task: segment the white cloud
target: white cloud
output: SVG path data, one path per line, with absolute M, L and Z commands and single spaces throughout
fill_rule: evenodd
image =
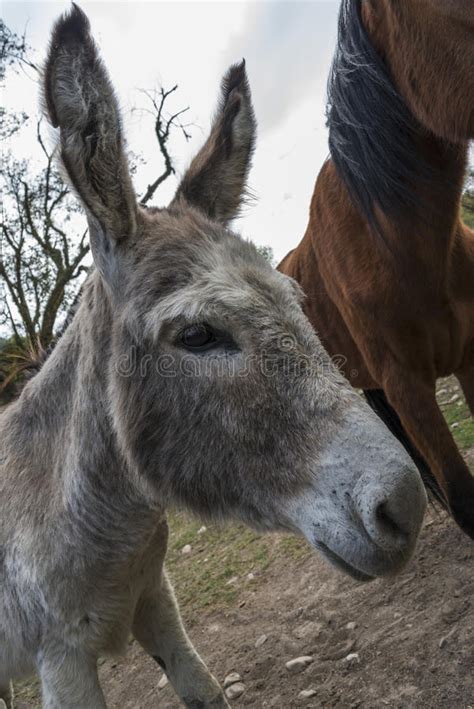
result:
M 246 12 L 245 21 L 240 31 L 232 34 L 226 53 L 230 62 L 241 55 L 246 58 L 262 134 L 275 127 L 299 107 L 301 101 L 321 91 L 321 81 L 325 84 L 328 68 L 333 51 L 338 2 L 310 2 L 297 0 L 292 2 L 269 2 L 248 4 Z

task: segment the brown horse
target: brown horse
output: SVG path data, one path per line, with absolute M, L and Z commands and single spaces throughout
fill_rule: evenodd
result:
M 298 280 L 307 294 L 306 312 L 330 354 L 345 356 L 345 373 L 354 386 L 364 389 L 368 400 L 411 453 L 423 473 L 430 475 L 438 496 L 446 499 L 456 522 L 474 539 L 474 480 L 437 405 L 435 395 L 436 378 L 455 373 L 474 414 L 474 234 L 460 219 L 460 204 L 470 138 L 474 137 L 474 2 L 466 0 L 343 0 L 340 14 L 338 44 L 329 82 L 328 117 L 331 156 L 319 174 L 311 203 L 309 225 L 302 241 L 282 262 L 278 269 Z

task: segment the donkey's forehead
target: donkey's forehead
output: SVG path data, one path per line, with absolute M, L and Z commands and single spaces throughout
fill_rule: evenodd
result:
M 143 265 L 149 290 L 153 295 L 146 318 L 147 326 L 156 333 L 158 324 L 164 320 L 180 317 L 193 320 L 210 311 L 242 312 L 246 310 L 287 310 L 289 306 L 296 304 L 296 293 L 289 279 L 271 267 L 253 245 L 218 224 L 197 218 L 174 219 L 162 214 L 157 225 L 161 237 L 156 239 L 152 257 Z
M 208 219 L 198 210 L 190 208 L 178 212 L 163 210 L 146 213 L 143 228 L 143 238 L 137 256 L 137 270 L 140 278 L 144 275 L 154 280 L 159 292 L 160 281 L 169 279 L 170 273 L 176 274 L 177 282 L 183 286 L 209 280 L 216 284 L 242 287 L 244 282 L 251 286 L 270 289 L 279 288 L 287 289 L 288 278 L 273 269 L 252 243 L 247 241 L 217 222 Z M 167 295 L 166 287 L 161 294 Z

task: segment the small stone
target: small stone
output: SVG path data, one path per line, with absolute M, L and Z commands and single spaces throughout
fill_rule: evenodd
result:
M 285 664 L 287 669 L 290 673 L 295 674 L 301 672 L 307 668 L 313 661 L 313 656 L 301 656 L 289 661 Z
M 192 548 L 190 544 L 184 545 L 181 551 L 183 555 L 189 554 L 192 550 Z
M 240 682 L 230 685 L 225 691 L 225 694 L 228 699 L 235 699 L 241 696 L 245 691 L 245 685 Z
M 164 674 L 158 683 L 158 689 L 163 689 L 168 683 L 168 677 Z
M 455 394 L 454 393 L 450 399 L 449 398 L 449 403 L 453 403 L 459 400 L 460 399 L 460 395 L 456 393 Z
M 298 696 L 303 699 L 307 699 L 316 696 L 317 692 L 313 689 L 306 689 L 308 690 L 304 690 L 300 691 Z
M 255 644 L 255 648 L 257 648 L 257 649 L 263 645 L 267 640 L 267 635 L 263 634 L 256 640 Z
M 239 683 L 241 680 L 241 676 L 236 672 L 232 672 L 225 677 L 224 682 L 224 688 L 226 688 L 232 685 L 232 684 Z
M 346 629 L 350 630 L 351 631 L 355 630 L 357 627 L 357 623 L 353 621 L 346 623 Z
M 309 621 L 304 624 L 297 627 L 292 631 L 294 636 L 299 639 L 314 639 L 319 637 L 323 628 L 322 624 L 318 622 Z
M 205 526 L 201 526 L 199 530 L 197 532 L 198 535 L 201 535 L 207 531 L 207 527 Z
M 455 429 L 459 427 L 459 422 L 455 422 L 451 424 L 451 429 Z
M 360 658 L 359 654 L 356 652 L 354 653 L 350 653 L 343 659 L 343 663 L 347 666 L 353 666 L 360 663 Z
M 238 576 L 232 576 L 226 583 L 226 585 L 231 585 L 235 584 L 238 580 Z
M 249 581 L 253 581 L 255 577 L 255 576 L 251 571 L 248 575 L 247 573 L 247 580 Z

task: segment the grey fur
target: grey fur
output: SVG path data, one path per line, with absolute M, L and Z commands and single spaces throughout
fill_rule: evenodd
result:
M 294 282 L 272 269 L 253 247 L 226 229 L 243 192 L 255 136 L 255 125 L 244 67 L 233 68 L 224 81 L 218 116 L 210 135 L 168 210 L 143 210 L 136 203 L 124 156 L 118 106 L 83 13 L 77 7 L 54 28 L 45 74 L 45 96 L 51 122 L 59 126 L 62 163 L 88 214 L 96 269 L 89 278 L 76 315 L 39 373 L 26 385 L 20 397 L 0 413 L 0 697 L 10 706 L 9 680 L 38 671 L 46 709 L 98 709 L 106 706 L 95 669 L 99 655 L 123 651 L 130 630 L 150 655 L 161 658 L 174 689 L 186 705 L 217 709 L 227 706 L 223 693 L 187 639 L 163 565 L 167 538 L 165 511 L 171 501 L 211 519 L 237 519 L 262 530 L 285 530 L 302 533 L 332 561 L 360 579 L 398 571 L 411 557 L 427 501 L 417 472 L 405 452 L 332 365 L 302 311 L 300 291 Z M 220 344 L 204 352 L 186 352 L 179 337 L 184 327 L 204 321 L 222 336 Z

